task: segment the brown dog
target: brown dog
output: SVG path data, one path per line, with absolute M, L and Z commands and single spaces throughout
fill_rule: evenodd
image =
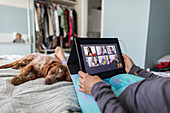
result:
M 61 61 L 56 57 L 57 58 L 54 58 L 50 56 L 44 54 L 36 53 L 32 53 L 12 63 L 0 66 L 0 69 L 6 68 L 10 68 L 11 67 L 14 69 L 20 69 L 20 75 L 14 77 L 11 81 L 12 84 L 14 85 L 18 85 L 24 83 L 24 82 L 32 80 L 43 77 L 45 78 L 44 81 L 45 84 L 51 84 L 60 81 L 71 81 L 71 79 L 69 75 L 68 70 L 66 66 L 62 65 Z

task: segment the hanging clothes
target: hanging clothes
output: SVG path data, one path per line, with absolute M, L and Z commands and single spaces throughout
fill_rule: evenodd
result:
M 40 14 L 41 26 L 41 30 L 45 29 L 44 28 L 44 8 L 43 4 L 39 3 L 40 7 Z
M 43 38 L 41 30 L 41 25 L 40 12 L 40 7 L 37 3 L 36 5 L 34 5 L 35 10 L 34 11 L 35 15 L 34 13 L 35 23 L 35 29 L 36 43 L 35 41 L 36 45 L 36 50 L 38 53 L 41 49 L 42 51 L 42 42 L 43 44 L 42 40 Z
M 70 8 L 66 8 L 66 6 L 59 5 L 54 3 L 49 3 L 41 1 L 42 2 L 36 2 L 35 5 L 35 29 L 37 33 L 36 34 L 37 37 L 36 40 L 41 40 L 38 38 L 42 37 L 42 41 L 39 42 L 42 42 L 42 48 L 47 49 L 52 49 L 56 47 L 56 46 L 69 47 L 71 46 L 71 40 L 75 37 L 77 36 L 77 16 L 76 12 L 72 9 Z M 40 45 L 39 43 L 38 45 Z M 37 42 L 38 44 L 38 41 Z
M 73 10 L 73 16 L 74 28 L 73 26 L 74 32 L 74 37 L 77 37 L 78 30 L 77 27 L 77 14 L 75 10 L 73 8 L 72 12 Z
M 74 11 L 70 10 L 70 16 L 71 20 L 72 28 L 71 41 L 73 39 L 74 33 L 74 21 L 73 16 L 73 12 Z
M 41 15 L 41 20 L 43 24 L 42 23 L 43 28 L 42 26 L 43 38 L 43 43 L 42 47 L 45 49 L 47 49 L 48 45 L 48 39 L 49 35 L 48 30 L 48 19 L 47 10 L 46 6 L 47 8 L 46 4 L 42 4 L 41 7 L 41 12 L 42 10 Z
M 56 33 L 56 25 L 55 21 L 54 8 L 52 5 L 47 6 L 49 7 L 49 9 L 51 20 L 49 21 L 51 21 L 54 34 Z
M 69 16 L 69 11 L 65 8 L 64 12 L 65 14 L 65 26 L 66 34 L 68 34 L 69 30 L 69 22 L 68 24 Z
M 38 17 L 36 11 L 37 10 L 34 10 L 34 14 L 35 24 L 35 29 L 38 33 L 40 30 L 39 26 Z
M 67 34 L 66 32 L 65 23 L 66 23 L 65 18 L 65 9 L 63 7 L 62 19 L 62 23 L 64 36 L 65 38 Z
M 50 18 L 52 18 L 50 14 L 50 10 L 48 6 L 47 8 L 48 20 L 48 28 L 49 36 L 53 36 L 54 34 L 54 29 L 52 23 L 52 19 Z
M 57 8 L 55 4 L 53 5 L 54 7 L 54 14 L 55 18 L 56 30 L 56 36 L 58 37 L 60 33 L 59 28 L 59 21 L 58 17 L 59 19 L 58 15 Z
M 40 12 L 40 6 L 37 2 L 36 6 L 37 4 L 37 15 L 39 26 L 40 30 L 41 29 L 41 25 Z
M 71 38 L 73 31 L 72 22 L 71 18 L 72 14 L 70 12 L 69 17 L 69 28 L 70 30 L 68 36 L 68 46 L 72 45 L 71 44 Z

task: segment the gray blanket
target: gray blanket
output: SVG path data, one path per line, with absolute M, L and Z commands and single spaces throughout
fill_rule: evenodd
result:
M 3 113 L 64 113 L 77 112 L 81 112 L 78 102 L 74 87 L 72 82 L 68 82 L 64 81 L 56 83 L 52 85 L 45 85 L 43 82 L 43 78 L 38 79 L 30 81 L 20 85 L 16 86 L 12 85 L 11 82 L 12 76 L 18 75 L 18 71 L 11 69 L 2 69 L 4 70 L 0 70 L 0 112 Z M 0 63 L 3 64 L 4 62 L 1 58 Z

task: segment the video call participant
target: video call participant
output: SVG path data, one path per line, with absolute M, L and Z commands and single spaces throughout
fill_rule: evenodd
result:
M 110 49 L 111 54 L 115 54 L 115 53 L 112 48 L 111 46 Z
M 92 51 L 90 47 L 87 47 L 87 52 L 88 52 L 86 56 L 93 56 L 93 55 Z
M 107 51 L 105 49 L 105 52 L 102 46 L 100 46 L 98 51 L 100 52 L 99 55 L 107 55 Z
M 114 58 L 114 62 L 118 63 L 119 61 L 117 55 L 115 55 Z
M 109 56 L 110 60 L 110 63 L 119 63 L 119 61 L 116 54 L 114 55 Z M 114 57 L 114 59 L 111 58 Z
M 98 66 L 99 64 L 99 62 L 96 56 L 95 56 L 93 57 L 92 58 L 92 66 Z
M 12 43 L 24 43 L 26 42 L 22 39 L 22 35 L 19 33 L 16 34 L 16 39 L 12 41 L 14 42 Z
M 108 61 L 106 56 L 103 56 L 101 61 L 100 65 L 104 65 L 108 64 Z

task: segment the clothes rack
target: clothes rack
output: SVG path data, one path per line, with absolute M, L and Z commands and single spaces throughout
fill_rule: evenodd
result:
M 35 16 L 36 42 L 37 53 L 45 50 L 46 54 L 47 53 L 46 49 L 47 50 L 53 51 L 56 46 L 60 46 L 63 48 L 70 48 L 72 40 L 77 37 L 77 15 L 72 4 L 71 5 L 65 4 L 64 3 L 65 0 L 50 0 L 46 1 L 40 0 L 34 0 L 35 8 Z M 73 2 L 72 0 L 71 3 Z
M 72 6 L 76 5 L 78 3 L 76 1 L 70 0 L 34 0 L 34 2 L 38 2 L 49 3 L 55 3 L 63 5 Z

